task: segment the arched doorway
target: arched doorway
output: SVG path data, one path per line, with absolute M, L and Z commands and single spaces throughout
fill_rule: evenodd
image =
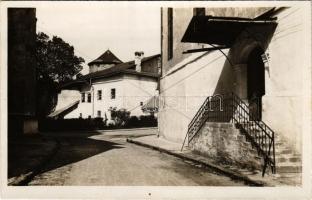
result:
M 264 64 L 261 56 L 265 53 L 264 52 L 261 48 L 257 47 L 251 51 L 248 57 L 247 64 L 247 96 L 249 104 L 249 109 L 253 119 L 257 120 L 261 120 L 262 116 L 262 98 L 265 94 L 265 73 Z

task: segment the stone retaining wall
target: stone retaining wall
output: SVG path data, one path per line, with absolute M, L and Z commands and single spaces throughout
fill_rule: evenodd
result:
M 201 129 L 197 134 L 191 141 L 189 145 L 191 149 L 195 152 L 208 157 L 214 160 L 219 163 L 239 166 L 243 168 L 256 169 L 261 170 L 261 160 L 258 156 L 257 151 L 253 149 L 250 143 L 246 141 L 245 137 L 233 124 L 227 123 L 217 123 L 207 122 Z

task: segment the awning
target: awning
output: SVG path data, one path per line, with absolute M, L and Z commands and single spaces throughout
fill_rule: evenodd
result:
M 158 96 L 154 96 L 148 100 L 142 107 L 142 111 L 145 112 L 158 112 L 159 104 L 159 98 Z
M 77 108 L 80 101 L 78 101 L 80 100 L 76 101 L 68 105 L 63 108 L 53 112 L 54 113 L 49 114 L 48 117 L 56 119 L 60 119 L 62 118 L 69 113 Z
M 277 25 L 276 21 L 270 20 L 258 20 L 246 18 L 228 17 L 199 16 L 193 16 L 181 41 L 181 42 L 200 43 L 213 44 L 222 45 L 230 47 L 234 42 L 238 35 L 245 29 L 252 26 L 260 26 L 266 28 L 270 28 L 275 29 Z

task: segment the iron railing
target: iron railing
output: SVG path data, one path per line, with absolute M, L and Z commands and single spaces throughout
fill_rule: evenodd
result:
M 193 118 L 188 127 L 188 131 L 187 135 L 189 144 L 199 131 L 206 122 L 231 122 L 235 124 L 246 136 L 247 140 L 251 142 L 252 146 L 256 148 L 258 152 L 258 154 L 262 156 L 264 162 L 263 163 L 262 176 L 264 176 L 267 167 L 270 166 L 273 174 L 276 172 L 275 163 L 275 152 L 274 131 L 260 119 L 259 110 L 250 109 L 251 107 L 237 96 L 233 93 L 226 95 L 218 95 L 207 97 L 203 104 Z

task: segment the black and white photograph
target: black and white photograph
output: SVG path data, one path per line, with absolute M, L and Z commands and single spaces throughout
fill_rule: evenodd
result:
M 83 199 L 98 198 L 121 199 L 172 199 L 245 198 L 306 199 L 311 198 L 311 110 L 311 1 L 258 1 L 145 2 L 55 1 L 2 1 L 1 6 L 1 159 L 1 198 L 78 198 Z

